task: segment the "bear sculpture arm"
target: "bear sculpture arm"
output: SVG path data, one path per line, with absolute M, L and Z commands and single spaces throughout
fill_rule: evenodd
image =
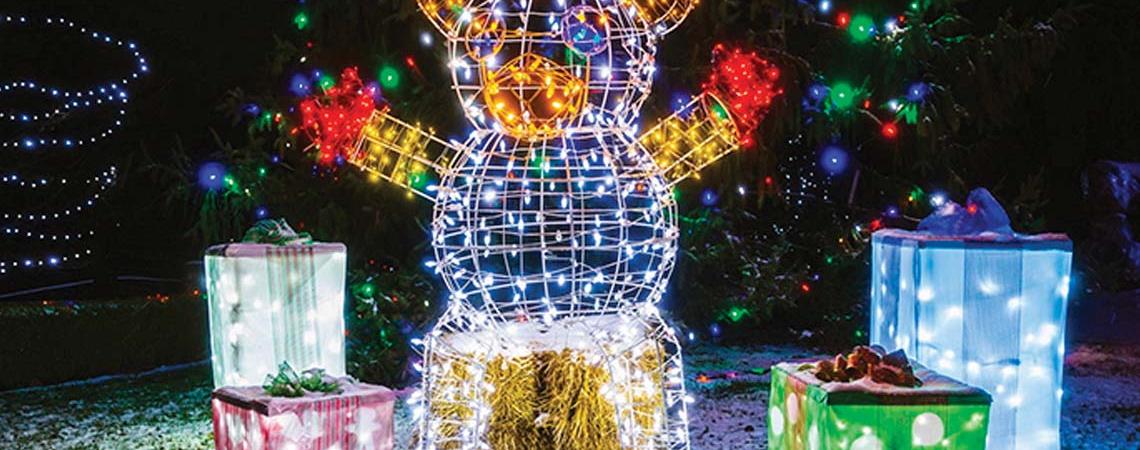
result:
M 324 90 L 322 94 L 309 97 L 300 103 L 301 125 L 294 131 L 306 133 L 312 140 L 311 148 L 315 148 L 319 154 L 318 160 L 324 164 L 332 164 L 337 161 L 343 161 L 359 168 L 375 180 L 385 180 L 408 189 L 412 193 L 433 201 L 438 181 L 449 165 L 463 149 L 462 145 L 440 139 L 429 130 L 401 121 L 390 115 L 386 104 L 377 104 L 375 88 L 363 84 L 355 68 L 347 68 L 342 74 L 340 82 Z
M 667 181 L 671 186 L 691 176 L 698 177 L 700 170 L 740 147 L 735 125 L 728 116 L 726 111 L 716 97 L 708 93 L 704 93 L 695 98 L 679 111 L 661 120 L 654 126 L 641 135 L 640 142 L 648 150 Z
M 753 146 L 753 135 L 774 101 L 783 91 L 778 87 L 779 69 L 772 63 L 753 52 L 746 52 L 738 48 L 731 50 L 719 45 L 714 48 L 712 71 L 703 85 L 703 92 L 673 114 L 663 119 L 638 139 L 647 148 L 668 182 L 673 185 L 689 177 L 699 176 L 699 171 L 733 151 Z
M 362 128 L 354 146 L 346 152 L 347 161 L 377 179 L 384 180 L 408 189 L 412 193 L 434 201 L 438 181 L 456 155 L 463 150 L 460 144 L 442 140 L 430 132 L 395 118 L 383 108 L 373 112 Z

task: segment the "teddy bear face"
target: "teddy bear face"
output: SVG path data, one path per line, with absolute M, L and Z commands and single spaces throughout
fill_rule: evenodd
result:
M 695 3 L 688 0 L 523 0 L 504 1 L 483 0 L 420 0 L 421 8 L 446 37 L 449 51 L 448 67 L 452 73 L 453 85 L 465 114 L 476 129 L 497 131 L 527 142 L 548 139 L 586 130 L 596 133 L 599 128 L 632 131 L 641 105 L 649 94 L 655 69 L 654 55 L 658 37 L 680 20 Z

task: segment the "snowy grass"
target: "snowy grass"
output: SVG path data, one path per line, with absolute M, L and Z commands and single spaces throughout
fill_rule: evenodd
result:
M 107 378 L 92 382 L 0 393 L 0 448 L 44 449 L 212 449 L 212 435 L 208 401 L 211 385 L 208 365 L 196 364 L 139 376 Z M 687 349 L 686 362 L 689 387 L 697 401 L 689 409 L 694 450 L 747 449 L 766 449 L 765 418 L 769 384 L 766 368 L 778 361 L 821 356 L 809 350 L 791 346 L 735 348 L 696 346 Z M 1062 441 L 1064 449 L 1140 449 L 1140 378 L 1136 371 L 1140 364 L 1140 347 L 1079 346 L 1067 357 Z M 400 403 L 397 415 L 398 440 L 406 445 L 411 431 L 407 413 Z M 704 373 L 711 380 L 703 384 L 692 380 Z

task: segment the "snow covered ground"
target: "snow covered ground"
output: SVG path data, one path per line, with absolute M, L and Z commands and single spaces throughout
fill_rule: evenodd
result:
M 204 363 L 137 376 L 105 379 L 92 382 L 0 393 L 0 448 L 39 449 L 212 449 L 211 427 L 207 400 L 211 386 L 209 369 Z M 817 352 L 797 347 L 728 347 L 698 346 L 687 348 L 686 363 L 690 389 L 697 401 L 689 410 L 694 450 L 766 449 L 765 416 L 769 385 L 765 369 L 777 361 L 819 356 Z M 1140 347 L 1077 346 L 1066 360 L 1065 398 L 1061 440 L 1065 449 L 1140 449 Z M 406 409 L 399 409 L 397 419 L 399 440 L 406 443 L 411 430 Z M 700 373 L 709 379 L 705 382 L 696 381 Z

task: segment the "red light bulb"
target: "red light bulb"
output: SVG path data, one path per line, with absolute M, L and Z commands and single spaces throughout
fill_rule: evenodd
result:
M 893 122 L 887 122 L 882 125 L 881 132 L 884 137 L 888 139 L 893 139 L 897 137 L 899 133 L 898 126 Z

